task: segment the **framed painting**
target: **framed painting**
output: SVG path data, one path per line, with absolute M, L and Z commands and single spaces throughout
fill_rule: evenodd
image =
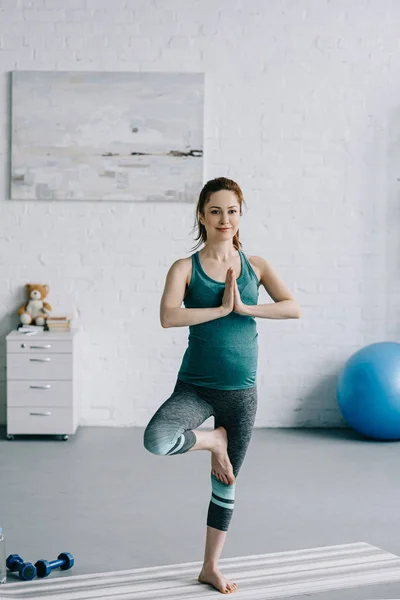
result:
M 195 202 L 203 183 L 203 147 L 204 73 L 175 73 L 141 72 L 134 73 L 84 72 L 14 71 L 12 75 L 11 198 L 19 200 L 46 200 L 165 202 Z

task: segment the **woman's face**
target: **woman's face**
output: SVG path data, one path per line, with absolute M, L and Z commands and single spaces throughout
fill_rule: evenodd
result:
M 207 240 L 222 241 L 232 239 L 239 229 L 240 217 L 240 208 L 239 201 L 235 193 L 229 190 L 222 190 L 212 194 L 209 199 L 204 208 L 204 215 L 200 215 L 200 221 L 205 227 L 207 234 Z

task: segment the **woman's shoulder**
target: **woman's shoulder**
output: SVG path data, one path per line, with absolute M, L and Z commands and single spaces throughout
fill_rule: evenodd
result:
M 260 264 L 262 263 L 264 259 L 260 256 L 256 255 L 250 255 L 246 254 L 247 259 L 254 264 Z
M 261 266 L 269 261 L 266 260 L 266 259 L 259 255 L 248 255 L 247 253 L 245 254 L 248 260 L 257 265 Z
M 191 278 L 192 264 L 192 256 L 188 256 L 190 257 L 185 257 L 176 259 L 172 265 L 171 264 L 170 270 L 175 269 L 173 270 L 179 271 L 186 281 L 188 286 Z
M 260 281 L 263 267 L 263 265 L 265 261 L 261 256 L 255 255 L 247 255 L 246 253 L 246 257 L 257 276 L 259 281 Z

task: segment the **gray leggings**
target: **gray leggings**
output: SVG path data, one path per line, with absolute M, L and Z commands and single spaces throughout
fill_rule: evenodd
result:
M 198 386 L 178 380 L 172 394 L 159 408 L 148 423 L 144 433 L 144 445 L 147 450 L 156 455 L 173 455 L 185 453 L 196 444 L 196 437 L 192 429 L 196 429 L 212 415 L 215 419 L 215 427 L 224 426 L 228 436 L 228 453 L 233 469 L 235 481 L 232 485 L 222 483 L 211 473 L 212 494 L 207 517 L 207 526 L 227 532 L 234 507 L 236 478 L 244 459 L 251 437 L 257 409 L 257 387 L 234 390 L 222 390 Z

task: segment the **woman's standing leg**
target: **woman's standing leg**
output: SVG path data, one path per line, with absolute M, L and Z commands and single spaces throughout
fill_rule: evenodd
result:
M 203 569 L 199 576 L 199 582 L 209 583 L 222 593 L 230 593 L 236 591 L 237 585 L 227 581 L 216 567 L 225 541 L 227 529 L 232 515 L 235 484 L 222 483 L 231 480 L 231 473 L 237 474 L 243 461 L 251 435 L 251 429 L 254 423 L 257 399 L 255 389 L 227 391 L 207 389 L 209 398 L 203 393 L 205 389 L 178 381 L 170 398 L 159 408 L 150 421 L 144 433 L 144 444 L 147 450 L 157 455 L 170 455 L 179 454 L 193 450 L 211 450 L 213 471 L 211 475 L 213 492 L 207 520 L 207 535 Z M 213 432 L 192 431 L 213 414 L 215 418 L 215 427 Z M 235 465 L 233 469 L 230 458 L 234 457 Z M 215 411 L 214 399 L 217 403 L 219 409 Z
M 215 428 L 223 426 L 226 430 L 228 439 L 228 455 L 236 478 L 243 463 L 252 434 L 257 408 L 257 387 L 243 390 L 214 390 L 212 403 L 215 411 Z M 220 480 L 211 472 L 212 494 L 207 519 L 207 533 L 203 567 L 199 577 L 199 581 L 210 584 L 223 593 L 230 593 L 236 591 L 237 585 L 227 581 L 217 567 L 225 541 L 234 506 L 236 479 L 234 483 L 229 485 Z

